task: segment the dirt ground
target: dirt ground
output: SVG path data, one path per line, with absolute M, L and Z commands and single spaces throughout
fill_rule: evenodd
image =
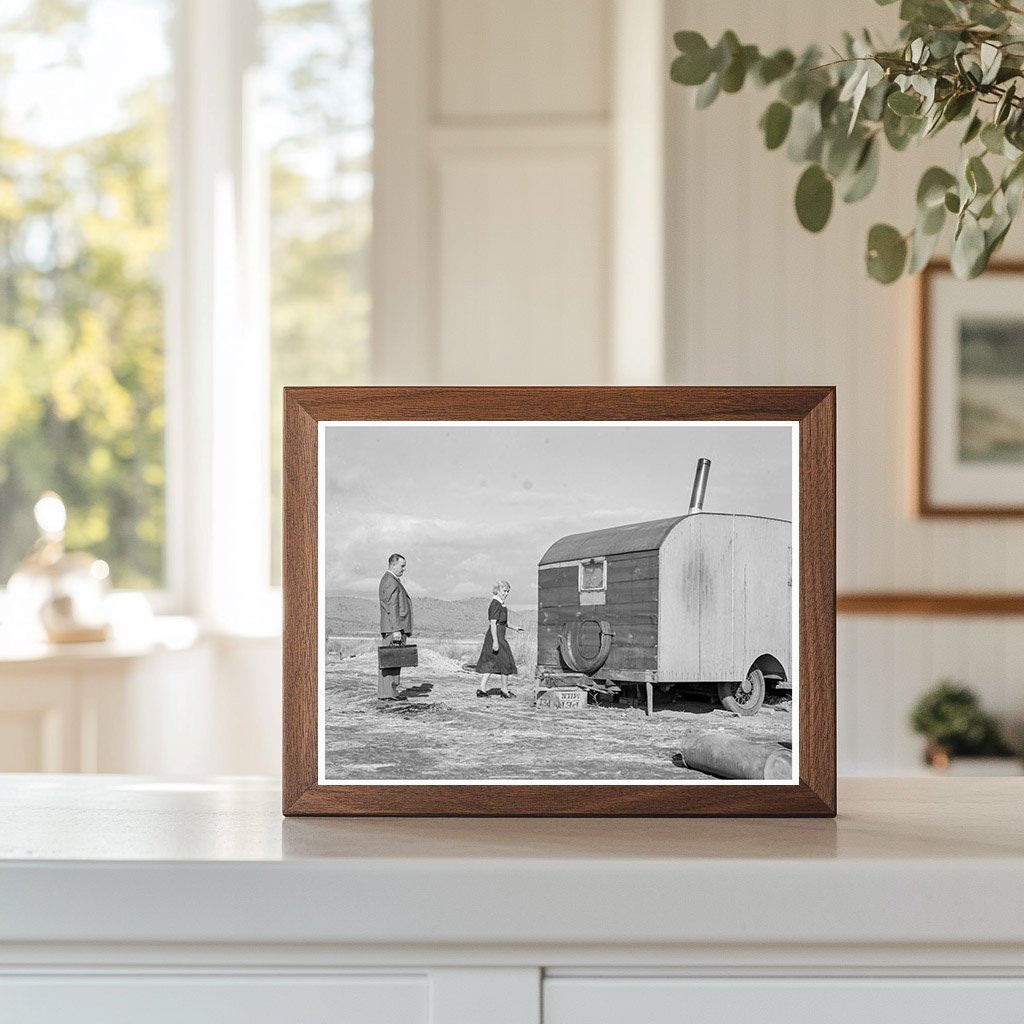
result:
M 510 680 L 516 699 L 479 698 L 474 694 L 482 677 L 464 666 L 475 659 L 479 641 L 420 641 L 419 668 L 402 670 L 401 687 L 407 702 L 376 701 L 376 649 L 372 640 L 330 643 L 325 672 L 326 777 L 333 780 L 476 779 L 682 780 L 711 778 L 699 772 L 674 766 L 671 759 L 691 734 L 719 731 L 760 741 L 791 742 L 791 704 L 788 691 L 770 696 L 757 716 L 740 717 L 706 701 L 656 693 L 655 714 L 649 719 L 641 708 L 589 704 L 578 711 L 534 706 L 535 684 L 532 669 Z

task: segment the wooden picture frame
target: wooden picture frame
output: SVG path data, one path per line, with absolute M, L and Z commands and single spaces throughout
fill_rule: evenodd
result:
M 283 702 L 283 813 L 289 815 L 410 816 L 834 816 L 836 812 L 835 631 L 835 390 L 830 387 L 754 388 L 653 387 L 649 388 L 589 387 L 584 388 L 308 387 L 284 389 L 283 595 L 284 609 Z M 321 506 L 324 462 L 336 441 L 320 443 L 323 437 L 355 438 L 342 428 L 479 426 L 600 428 L 642 427 L 657 430 L 703 426 L 792 431 L 792 458 L 793 551 L 790 560 L 795 665 L 793 775 L 784 782 L 711 780 L 685 784 L 599 780 L 582 784 L 545 780 L 470 779 L 427 784 L 430 780 L 329 780 L 321 775 L 324 711 L 320 704 L 320 658 L 326 658 L 326 636 L 320 636 L 322 605 L 321 526 L 326 532 L 328 515 Z M 720 519 L 758 519 L 763 517 L 718 514 Z
M 1019 348 L 1024 345 L 1024 313 L 1020 312 L 1019 294 L 1024 284 L 1024 262 L 1001 261 L 990 264 L 982 277 L 969 281 L 956 280 L 947 261 L 934 261 L 919 275 L 917 296 L 916 403 L 912 505 L 915 514 L 923 518 L 999 518 L 1024 516 L 1024 439 L 1020 432 L 1019 400 L 1011 410 L 1000 392 L 1007 387 L 1024 394 L 1024 374 L 1004 380 L 994 371 L 984 374 L 963 364 L 965 346 L 987 350 L 1010 341 Z M 986 337 L 985 327 L 998 332 L 1004 325 L 1013 327 L 1014 338 Z M 1009 429 L 1016 430 L 1016 441 L 1006 438 Z M 984 396 L 991 393 L 988 405 Z

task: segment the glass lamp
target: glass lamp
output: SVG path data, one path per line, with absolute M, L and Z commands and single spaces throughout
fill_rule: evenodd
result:
M 64 551 L 63 539 L 67 516 L 63 500 L 53 492 L 45 492 L 34 506 L 34 514 L 40 536 L 32 550 L 18 566 L 8 584 L 9 627 L 16 621 L 25 631 L 22 638 L 27 640 L 46 639 L 53 643 L 81 643 L 107 640 L 109 633 L 109 624 L 105 608 L 105 601 L 109 588 L 107 563 L 83 552 L 69 553 Z

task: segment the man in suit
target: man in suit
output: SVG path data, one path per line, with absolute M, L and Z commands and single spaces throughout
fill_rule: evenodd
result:
M 395 553 L 390 555 L 387 569 L 379 583 L 379 599 L 381 616 L 380 629 L 383 643 L 394 642 L 404 644 L 413 631 L 412 601 L 400 580 L 406 569 L 406 560 L 403 555 Z M 406 700 L 396 689 L 400 679 L 401 668 L 379 669 L 378 688 L 378 700 Z

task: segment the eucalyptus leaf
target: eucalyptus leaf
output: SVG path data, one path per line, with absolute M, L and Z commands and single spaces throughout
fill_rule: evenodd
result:
M 1012 182 L 1016 180 L 1024 180 L 1024 159 L 1017 159 L 1005 172 L 1003 176 L 1002 183 L 1004 188 Z
M 1022 196 L 1024 196 L 1024 158 L 1018 158 L 1014 164 L 1004 173 L 1001 186 L 1007 201 L 1007 211 L 1012 220 L 1019 212 Z
M 988 152 L 994 155 L 1003 155 L 1006 141 L 1004 129 L 1000 125 L 989 122 L 982 127 L 980 134 L 980 139 Z
M 862 61 L 858 61 L 853 67 L 852 71 L 846 80 L 840 94 L 839 99 L 842 102 L 852 102 L 856 93 L 863 83 L 866 90 L 866 64 Z
M 986 195 L 992 192 L 994 188 L 994 183 L 991 175 L 980 156 L 973 156 L 968 161 L 966 171 L 967 179 L 974 189 L 976 194 Z
M 886 140 L 894 150 L 901 151 L 906 148 L 910 141 L 920 130 L 923 124 L 923 118 L 915 117 L 901 117 L 895 114 L 890 110 L 886 110 L 883 116 L 883 127 Z
M 901 18 L 910 21 L 918 21 L 930 26 L 942 25 L 956 19 L 957 12 L 941 0 L 903 0 L 901 7 Z
M 741 43 L 733 30 L 726 30 L 721 37 L 711 53 L 711 70 L 721 75 L 732 63 L 734 58 L 741 48 Z
M 787 76 L 781 84 L 779 95 L 782 100 L 796 108 L 807 99 L 807 77 L 805 72 L 797 71 Z
M 806 101 L 794 110 L 788 138 L 787 155 L 792 162 L 798 163 L 817 159 L 821 156 L 822 142 L 822 127 L 818 103 Z
M 670 77 L 672 81 L 685 85 L 697 85 L 705 82 L 710 74 L 710 60 L 705 60 L 702 65 L 696 63 L 686 56 L 679 56 L 674 59 L 670 67 Z
M 881 120 L 885 111 L 887 98 L 893 90 L 892 83 L 883 78 L 876 83 L 870 86 L 865 96 L 860 109 L 859 118 L 862 123 L 866 121 L 877 122 Z
M 711 105 L 719 94 L 721 87 L 719 74 L 713 73 L 709 78 L 697 91 L 694 98 L 694 104 L 697 109 L 705 109 Z
M 959 203 L 958 214 L 962 213 L 974 200 L 977 196 L 976 180 L 966 174 L 967 162 L 965 161 L 961 167 L 957 177 L 957 193 L 960 201 Z
M 961 206 L 959 195 L 955 192 L 947 192 L 944 201 L 944 205 L 948 212 L 955 214 L 959 213 Z
M 833 203 L 834 191 L 832 181 L 817 164 L 811 164 L 804 172 L 798 182 L 795 197 L 795 205 L 798 218 L 803 227 L 812 232 L 818 232 L 824 228 L 830 217 Z
M 1002 63 L 1002 50 L 987 40 L 981 46 L 979 51 L 982 73 L 981 86 L 987 86 L 994 83 Z
M 920 230 L 924 235 L 937 235 L 941 233 L 945 223 L 947 209 L 944 202 L 937 206 L 924 210 L 919 210 L 916 230 Z
M 932 59 L 945 60 L 951 57 L 961 44 L 960 32 L 953 30 L 932 32 L 929 43 Z
M 676 47 L 679 52 L 685 54 L 696 51 L 710 52 L 710 48 L 706 40 L 702 34 L 691 30 L 676 31 L 673 35 L 673 41 Z
M 1001 247 L 1013 219 L 1006 213 L 996 218 L 989 227 L 985 229 L 985 259 L 983 265 L 975 268 L 976 272 L 975 276 L 983 271 L 992 255 Z
M 743 46 L 735 55 L 731 63 L 721 74 L 721 87 L 723 92 L 730 93 L 736 93 L 743 87 L 747 73 L 758 59 L 759 55 L 756 47 Z
M 915 114 L 920 109 L 920 99 L 916 96 L 912 94 L 903 92 L 895 91 L 888 96 L 888 107 L 894 114 L 902 116 Z
M 920 180 L 917 191 L 916 199 L 919 210 L 924 212 L 944 204 L 946 193 L 948 189 L 956 184 L 957 180 L 955 176 L 943 168 L 934 166 L 927 169 Z
M 865 144 L 863 133 L 858 137 L 852 137 L 837 128 L 832 128 L 822 133 L 821 165 L 829 176 L 837 179 L 854 170 Z
M 780 49 L 770 56 L 762 57 L 753 70 L 753 77 L 759 86 L 765 87 L 786 76 L 792 69 L 795 64 L 795 57 L 791 51 L 784 49 Z
M 861 65 L 847 82 L 839 97 L 840 102 L 850 102 L 852 106 L 848 131 L 852 133 L 857 120 L 859 109 L 869 87 L 869 82 L 866 65 Z
M 773 150 L 779 148 L 785 140 L 788 133 L 792 119 L 792 108 L 780 101 L 774 101 L 765 111 L 759 123 L 764 133 L 765 145 L 768 150 Z
M 922 112 L 926 113 L 933 107 L 935 100 L 935 95 L 936 83 L 934 79 L 920 74 L 915 74 L 911 79 L 912 88 L 922 97 L 923 101 Z
M 941 128 L 944 122 L 944 108 L 938 105 L 934 105 L 926 120 L 925 126 L 921 137 L 926 137 L 932 134 Z
M 860 157 L 852 176 L 842 190 L 842 198 L 845 203 L 855 203 L 866 197 L 874 187 L 877 181 L 879 169 L 879 145 L 877 137 L 872 137 L 864 144 Z
M 968 210 L 962 216 L 960 225 L 954 238 L 951 255 L 951 264 L 954 274 L 959 278 L 965 280 L 976 276 L 975 267 L 984 260 L 986 249 L 985 234 L 979 222 Z
M 993 119 L 995 123 L 1000 124 L 1007 120 L 1013 109 L 1012 105 L 1016 95 L 1016 83 L 1011 83 L 1006 89 L 998 103 L 995 111 Z
M 982 86 L 988 86 L 995 82 L 1002 63 L 1003 56 L 1001 48 L 989 41 L 985 41 L 981 45 L 979 52 L 982 74 Z
M 815 68 L 804 73 L 805 83 L 806 99 L 820 102 L 831 89 L 833 84 L 827 72 L 823 69 Z
M 837 111 L 839 100 L 840 89 L 834 87 L 823 96 L 819 102 L 819 109 L 821 122 L 824 126 L 834 120 L 838 120 L 840 116 Z
M 970 4 L 968 15 L 971 21 L 990 29 L 999 30 L 1006 27 L 1008 20 L 1005 14 L 994 7 L 990 3 L 980 2 L 975 2 Z
M 943 117 L 947 123 L 961 118 L 970 113 L 974 105 L 976 97 L 973 93 L 961 93 L 950 96 L 943 106 Z
M 909 258 L 907 273 L 914 274 L 920 272 L 932 258 L 941 236 L 941 232 L 927 233 L 919 227 L 914 232 L 911 239 Z
M 876 224 L 869 231 L 867 241 L 866 266 L 870 277 L 883 284 L 888 284 L 898 279 L 903 272 L 907 259 L 907 246 L 906 241 L 897 229 L 887 224 Z
M 967 146 L 978 136 L 984 123 L 975 115 L 970 122 L 961 142 L 961 146 Z
M 1011 222 L 1017 215 L 1020 209 L 1022 197 L 1024 197 L 1024 177 L 1018 177 L 1004 186 L 1004 192 L 1007 202 L 1007 212 Z

